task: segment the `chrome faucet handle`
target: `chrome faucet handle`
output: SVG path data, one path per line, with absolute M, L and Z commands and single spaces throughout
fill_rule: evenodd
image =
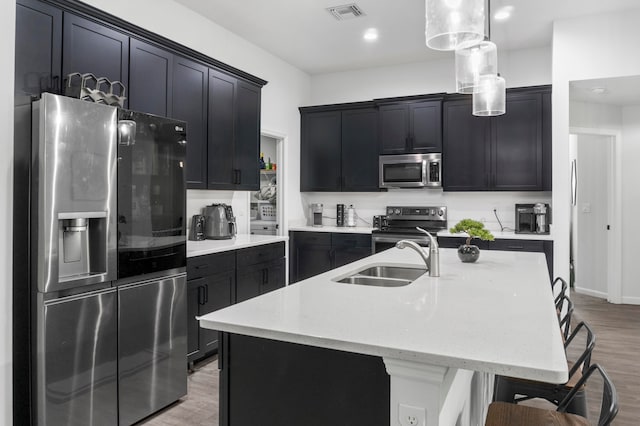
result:
M 429 237 L 430 241 L 429 246 L 429 276 L 436 277 L 440 277 L 439 264 L 439 248 L 436 237 L 424 229 L 419 227 L 416 227 L 417 230 L 425 234 Z

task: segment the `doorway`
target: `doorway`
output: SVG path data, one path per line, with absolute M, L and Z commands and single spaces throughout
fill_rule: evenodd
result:
M 571 282 L 576 291 L 593 296 L 611 300 L 610 289 L 613 278 L 611 255 L 614 242 L 611 237 L 611 229 L 615 226 L 613 215 L 615 201 L 614 196 L 613 159 L 615 143 L 615 136 L 610 134 L 592 133 L 586 128 L 571 134 L 569 146 L 570 151 L 572 195 L 571 206 L 571 242 L 570 246 L 572 269 Z
M 250 234 L 259 235 L 284 235 L 284 195 L 284 146 L 285 137 L 276 133 L 262 131 L 260 141 L 260 190 L 250 193 Z

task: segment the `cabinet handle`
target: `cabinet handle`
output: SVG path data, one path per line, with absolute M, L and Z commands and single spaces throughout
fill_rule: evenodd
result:
M 241 176 L 241 170 L 239 169 L 237 169 L 237 184 L 241 184 L 242 181 Z
M 208 264 L 201 264 L 203 265 L 199 265 L 195 266 L 195 269 L 199 270 L 202 269 L 206 269 L 208 268 Z
M 198 303 L 199 305 L 203 305 L 206 303 L 204 299 L 204 293 L 205 289 L 204 286 L 200 286 L 197 288 L 198 292 Z
M 509 249 L 522 250 L 524 249 L 524 246 L 508 246 Z
M 205 303 L 208 303 L 209 299 L 208 298 L 208 285 L 206 285 L 204 286 L 205 294 Z
M 262 269 L 262 283 L 263 285 L 267 284 L 267 269 Z

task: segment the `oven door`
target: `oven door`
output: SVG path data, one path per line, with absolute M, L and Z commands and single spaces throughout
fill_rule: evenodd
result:
M 399 234 L 386 233 L 382 234 L 372 234 L 372 255 L 394 247 L 397 242 L 401 240 L 406 240 L 415 242 L 424 247 L 428 247 L 429 243 L 429 238 L 425 235 L 415 235 Z
M 186 123 L 166 118 L 124 110 L 119 110 L 119 123 L 117 196 L 118 206 L 118 278 L 130 277 L 184 267 L 186 263 L 185 177 Z

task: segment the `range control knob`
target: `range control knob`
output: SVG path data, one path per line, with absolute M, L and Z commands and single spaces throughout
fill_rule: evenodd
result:
M 387 212 L 388 215 L 392 215 L 393 213 L 393 208 L 389 208 L 388 207 Z
M 396 215 L 400 215 L 401 211 L 400 209 L 396 208 L 394 212 Z
M 441 208 L 438 212 L 438 215 L 442 217 L 443 215 L 444 217 L 444 212 Z

